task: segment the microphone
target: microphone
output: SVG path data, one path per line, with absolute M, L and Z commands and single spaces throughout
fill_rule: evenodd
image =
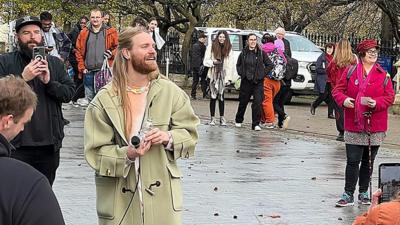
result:
M 136 149 L 139 148 L 141 140 L 141 139 L 140 137 L 135 135 L 135 137 L 134 135 L 131 139 L 131 143 Z

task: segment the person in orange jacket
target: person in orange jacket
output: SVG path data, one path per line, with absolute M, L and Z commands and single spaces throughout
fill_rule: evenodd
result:
M 382 225 L 400 225 L 400 192 L 398 193 L 396 198 L 389 202 L 383 203 L 378 205 L 378 199 L 382 192 L 379 188 L 373 195 L 372 199 L 372 203 L 368 211 L 362 215 L 358 216 L 353 223 L 353 225 L 375 225 L 379 224 Z
M 75 55 L 78 62 L 78 69 L 80 76 L 83 76 L 85 89 L 85 94 L 86 100 L 84 104 L 88 104 L 93 98 L 95 94 L 94 89 L 94 76 L 102 67 L 104 59 L 107 58 L 109 65 L 111 68 L 118 44 L 118 33 L 116 29 L 108 26 L 102 22 L 102 13 L 100 9 L 93 9 L 90 14 L 90 25 L 82 30 L 77 38 Z

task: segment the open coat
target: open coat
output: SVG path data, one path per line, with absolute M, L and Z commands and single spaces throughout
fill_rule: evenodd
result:
M 118 225 L 128 207 L 127 214 L 121 224 L 126 225 L 181 225 L 182 198 L 181 179 L 182 174 L 176 163 L 177 158 L 186 158 L 193 156 L 198 137 L 196 128 L 199 123 L 199 119 L 194 113 L 187 95 L 180 88 L 170 81 L 160 76 L 151 82 L 150 90 L 147 96 L 147 103 L 145 117 L 152 119 L 153 127 L 165 131 L 170 130 L 172 135 L 174 151 L 165 150 L 163 145 L 153 145 L 149 151 L 140 158 L 140 169 L 142 190 L 137 190 L 130 206 L 128 206 L 133 194 L 129 191 L 123 193 L 121 189 L 125 188 L 134 191 L 136 184 L 136 175 L 134 164 L 127 163 L 126 153 L 128 148 L 125 133 L 125 119 L 120 98 L 113 90 L 111 83 L 105 86 L 96 96 L 87 109 L 85 117 L 84 149 L 85 157 L 88 163 L 95 171 L 95 177 L 97 200 L 97 211 L 100 225 Z M 141 214 L 138 191 L 143 192 L 144 218 Z M 144 190 L 157 181 L 161 183 L 160 187 L 152 186 L 153 195 Z

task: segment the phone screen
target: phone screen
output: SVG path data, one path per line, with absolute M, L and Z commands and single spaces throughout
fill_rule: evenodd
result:
M 379 166 L 379 186 L 382 190 L 382 194 L 379 200 L 379 202 L 386 202 L 392 200 L 395 196 L 400 190 L 400 163 L 384 163 Z

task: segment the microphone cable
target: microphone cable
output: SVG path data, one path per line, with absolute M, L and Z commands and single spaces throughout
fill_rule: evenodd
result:
M 135 186 L 135 187 L 134 191 L 129 190 L 131 189 L 126 189 L 124 186 L 121 191 L 124 193 L 129 192 L 133 193 L 132 194 L 132 196 L 124 213 L 123 216 L 118 224 L 119 225 L 121 225 L 127 213 L 127 212 L 129 209 L 134 197 L 138 187 L 139 179 L 137 179 Z

